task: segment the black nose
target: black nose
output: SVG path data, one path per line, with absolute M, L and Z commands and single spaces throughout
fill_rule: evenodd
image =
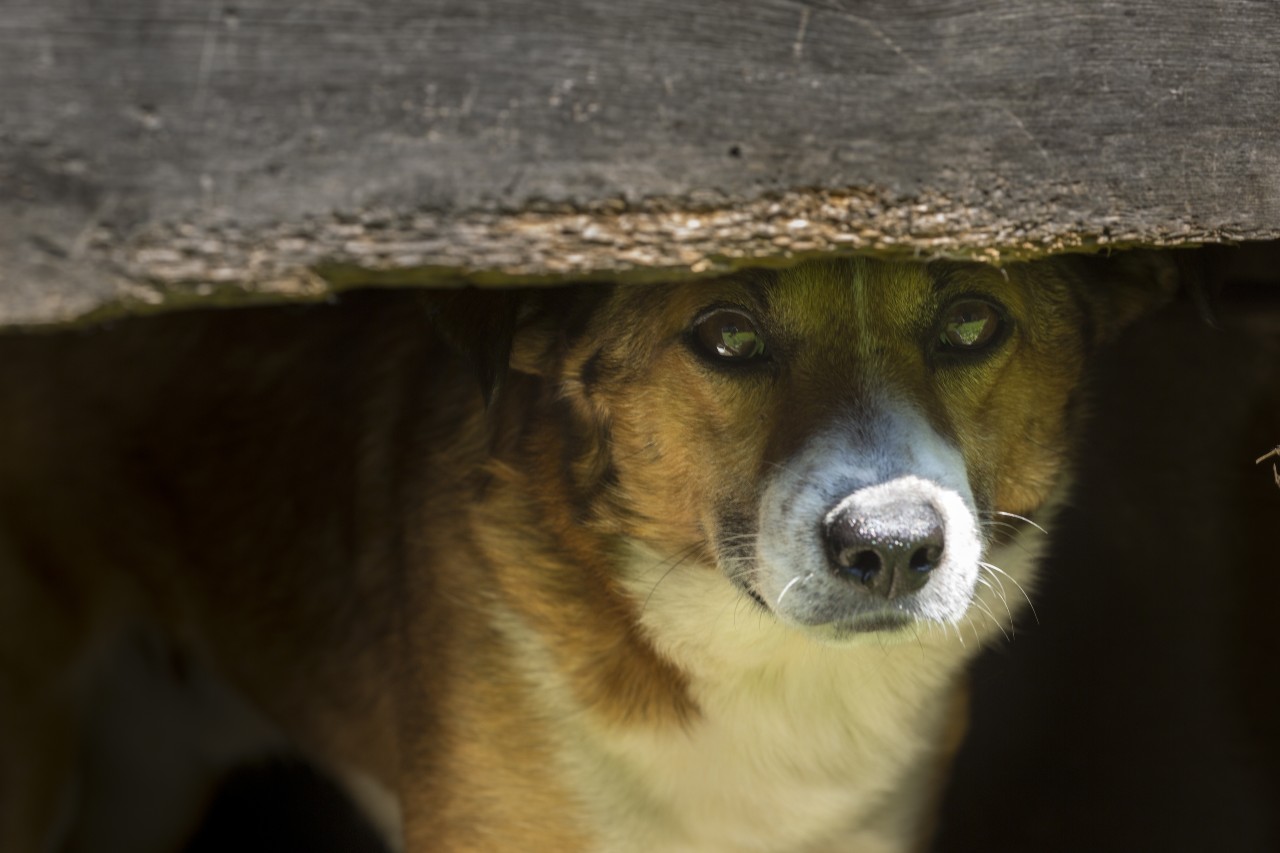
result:
M 916 592 L 926 584 L 929 574 L 941 561 L 945 544 L 945 532 L 942 519 L 932 503 L 921 498 L 898 495 L 871 495 L 863 497 L 856 493 L 840 504 L 826 519 L 824 533 L 830 565 L 835 574 L 863 585 L 873 594 L 890 599 Z

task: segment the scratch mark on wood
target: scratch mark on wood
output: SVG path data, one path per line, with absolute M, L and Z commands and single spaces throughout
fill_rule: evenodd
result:
M 464 117 L 470 116 L 474 107 L 479 94 L 479 85 L 475 77 L 468 75 L 468 89 L 464 95 L 459 107 L 459 114 Z
M 901 45 L 872 20 L 852 12 L 841 5 L 832 7 L 816 4 L 821 8 L 827 8 L 840 14 L 844 19 L 861 27 L 887 47 L 911 69 L 922 76 L 936 83 L 963 104 L 976 107 L 990 107 L 1006 117 L 1034 147 L 1047 166 L 1054 167 L 1053 159 L 1043 145 L 1015 112 L 1004 104 L 977 101 L 959 89 L 947 79 L 909 54 Z M 808 13 L 810 5 L 802 2 L 802 13 Z M 801 20 L 807 22 L 807 14 Z
M 801 10 L 798 28 L 793 45 L 793 54 L 796 60 L 802 59 L 806 34 L 812 10 L 809 6 L 804 6 Z
M 994 104 L 996 109 L 1011 120 L 1026 138 L 1033 144 L 1041 158 L 1045 161 L 1046 165 L 1053 166 L 1052 158 L 1036 136 L 1032 134 L 1023 121 L 1013 110 L 1002 104 Z
M 217 48 L 219 26 L 221 15 L 220 11 L 216 8 L 211 11 L 206 25 L 197 67 L 196 84 L 193 100 L 196 114 L 203 113 L 206 93 L 211 75 L 214 58 Z

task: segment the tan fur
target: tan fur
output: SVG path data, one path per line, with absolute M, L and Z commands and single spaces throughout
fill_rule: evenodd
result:
M 204 312 L 121 322 L 115 328 L 0 338 L 0 850 L 112 849 L 111 826 L 78 827 L 77 787 L 95 736 L 95 706 L 121 649 L 153 648 L 141 658 L 180 693 L 207 675 L 233 686 L 283 739 L 338 777 L 358 778 L 362 798 L 380 786 L 398 795 L 406 850 L 901 850 L 921 839 L 937 767 L 959 742 L 949 697 L 961 690 L 963 661 L 1014 617 L 1021 594 L 988 578 L 957 624 L 920 624 L 907 642 L 877 634 L 836 646 L 781 623 L 733 585 L 718 538 L 726 519 L 755 519 L 768 484 L 824 435 L 834 435 L 887 406 L 957 450 L 979 509 L 1033 515 L 1051 499 L 1068 462 L 1078 381 L 1087 351 L 1169 290 L 1159 258 L 1137 256 L 1112 263 L 1083 258 L 1006 268 L 838 260 L 689 284 L 528 292 L 511 342 L 511 370 L 488 409 L 464 366 L 428 324 L 466 300 L 410 294 L 351 295 L 340 306 Z M 743 304 L 766 319 L 773 372 L 721 373 L 696 354 L 686 338 L 693 319 L 711 303 Z M 938 311 L 957 293 L 998 299 L 1016 324 L 1008 343 L 981 362 L 942 368 L 929 353 Z M 1022 557 L 988 527 L 986 556 L 1030 584 L 1031 561 Z M 165 844 L 177 846 L 188 827 L 177 825 Z

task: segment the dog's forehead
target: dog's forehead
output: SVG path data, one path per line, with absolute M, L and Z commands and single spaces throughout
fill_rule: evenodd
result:
M 922 307 L 930 302 L 935 283 L 925 264 L 884 262 L 870 259 L 843 259 L 809 262 L 780 271 L 774 284 L 767 289 L 770 318 L 773 324 L 790 332 L 810 336 L 829 330 L 846 331 L 851 327 L 866 331 L 877 329 L 896 329 L 911 325 L 919 315 Z

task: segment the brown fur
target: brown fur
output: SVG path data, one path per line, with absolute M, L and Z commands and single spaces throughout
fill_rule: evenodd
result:
M 749 272 L 719 282 L 525 293 L 488 306 L 460 337 L 479 352 L 469 367 L 431 324 L 448 326 L 466 299 L 405 293 L 351 295 L 341 305 L 186 313 L 87 330 L 0 337 L 0 733 L 0 850 L 38 850 L 55 834 L 112 653 L 142 633 L 158 636 L 175 682 L 196 667 L 232 684 L 309 758 L 334 771 L 356 768 L 400 794 L 408 850 L 593 849 L 593 824 L 581 815 L 576 785 L 557 762 L 565 715 L 604 732 L 682 730 L 701 715 L 690 674 L 653 642 L 616 567 L 622 536 L 671 556 L 671 572 L 714 572 L 725 519 L 752 518 L 764 481 L 817 431 L 856 414 L 870 394 L 888 386 L 922 410 L 936 431 L 960 446 L 979 506 L 1028 515 L 1042 504 L 1067 463 L 1077 383 L 1087 351 L 1167 290 L 1158 260 L 1137 256 L 1114 263 L 1084 258 L 998 270 L 966 265 L 812 264 L 802 273 Z M 1018 341 L 973 371 L 939 371 L 920 347 L 935 294 L 974 290 L 999 296 L 1018 320 Z M 683 336 L 694 314 L 715 300 L 760 305 L 778 361 L 769 379 L 719 375 L 693 356 Z M 850 339 L 840 317 L 862 311 L 874 338 Z M 565 688 L 551 700 L 538 673 L 547 671 Z M 488 407 L 473 378 L 498 392 Z M 518 641 L 526 634 L 541 643 L 536 654 Z M 872 282 L 855 294 L 854 273 Z

